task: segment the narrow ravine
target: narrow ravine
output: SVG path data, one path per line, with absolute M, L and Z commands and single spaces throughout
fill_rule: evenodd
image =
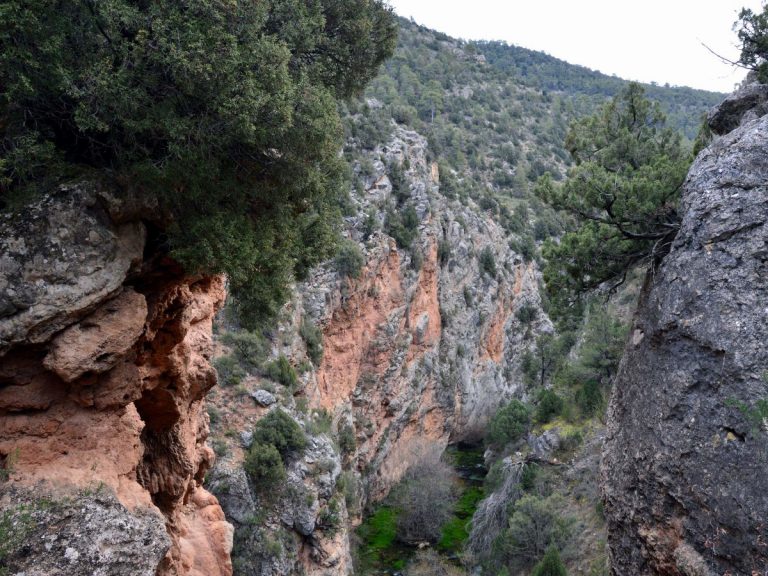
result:
M 444 461 L 450 464 L 454 472 L 454 496 L 450 518 L 442 524 L 439 540 L 431 546 L 440 558 L 460 568 L 462 555 L 470 530 L 470 523 L 478 505 L 484 496 L 483 482 L 487 473 L 484 463 L 482 446 L 462 444 L 456 444 L 448 447 L 443 456 Z M 411 544 L 398 539 L 397 527 L 399 510 L 389 497 L 372 509 L 356 532 L 356 553 L 357 567 L 360 574 L 400 576 L 417 551 L 430 547 L 428 543 Z

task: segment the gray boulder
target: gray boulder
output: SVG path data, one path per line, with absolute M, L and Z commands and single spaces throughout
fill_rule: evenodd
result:
M 250 396 L 259 404 L 266 407 L 272 405 L 277 401 L 274 395 L 266 390 L 260 389 L 251 393 Z

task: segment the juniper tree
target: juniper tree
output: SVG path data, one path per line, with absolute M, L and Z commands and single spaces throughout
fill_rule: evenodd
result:
M 110 0 L 71 2 L 44 0 L 5 0 L 0 7 L 0 209 L 11 205 L 14 198 L 69 178 L 108 179 L 110 187 L 125 195 L 144 194 L 159 199 L 164 212 L 156 244 L 163 245 L 168 235 L 172 254 L 190 272 L 227 272 L 233 290 L 249 311 L 245 319 L 271 314 L 286 295 L 288 281 L 331 253 L 343 187 L 344 167 L 339 155 L 342 134 L 336 101 L 359 93 L 394 47 L 396 31 L 393 13 L 379 0 L 270 0 L 245 2 Z

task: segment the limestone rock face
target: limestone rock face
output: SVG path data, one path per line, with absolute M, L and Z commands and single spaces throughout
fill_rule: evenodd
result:
M 13 521 L 12 538 L 20 538 L 17 554 L 11 559 L 14 573 L 29 576 L 67 575 L 72 576 L 154 576 L 170 545 L 163 516 L 151 508 L 139 508 L 129 515 L 113 495 L 106 490 L 97 489 L 93 492 L 81 492 L 76 500 L 61 499 L 45 501 L 28 491 L 13 491 L 13 497 L 0 500 L 3 509 Z
M 6 271 L 0 283 L 0 462 L 9 481 L 0 485 L 0 495 L 10 508 L 40 509 L 43 502 L 52 502 L 52 513 L 38 513 L 36 532 L 43 539 L 63 522 L 73 533 L 71 544 L 15 548 L 5 561 L 12 571 L 30 574 L 106 574 L 229 575 L 232 532 L 216 499 L 202 487 L 203 476 L 213 463 L 213 451 L 204 444 L 208 434 L 205 394 L 216 384 L 216 373 L 210 364 L 212 319 L 226 296 L 221 277 L 186 277 L 174 263 L 144 250 L 145 229 L 139 204 L 120 202 L 86 185 L 62 188 L 13 218 L 0 222 L 0 261 Z M 109 553 L 96 554 L 106 546 L 99 524 L 108 532 L 124 528 L 125 534 L 110 539 Z M 78 523 L 83 525 L 81 540 L 74 542 Z
M 601 471 L 613 569 L 615 575 L 735 575 L 763 573 L 768 565 L 768 473 L 768 440 L 756 407 L 768 397 L 768 305 L 768 115 L 749 121 L 741 109 L 740 120 L 718 124 L 715 131 L 742 123 L 699 154 L 686 180 L 681 200 L 682 226 L 671 250 L 657 271 L 649 275 L 614 389 Z M 734 110 L 738 93 L 723 105 Z M 722 111 L 711 114 L 710 119 L 723 117 Z M 764 94 L 765 85 L 752 90 Z
M 438 166 L 428 160 L 426 137 L 397 126 L 389 143 L 366 153 L 367 170 L 354 166 L 363 188 L 350 195 L 355 207 L 345 221 L 345 235 L 358 246 L 365 260 L 357 277 L 342 276 L 333 261 L 318 267 L 296 289 L 272 338 L 272 360 L 284 355 L 300 374 L 298 387 L 288 391 L 276 382 L 275 400 L 313 436 L 304 458 L 290 465 L 285 494 L 272 503 L 242 473 L 243 448 L 252 441 L 247 431 L 270 409 L 259 398 L 262 391 L 256 375 L 243 379 L 247 392 L 256 400 L 243 403 L 225 389 L 214 401 L 227 427 L 242 432 L 233 442 L 218 430 L 217 442 L 227 443 L 228 451 L 211 472 L 211 485 L 236 528 L 235 558 L 241 574 L 262 576 L 301 573 L 319 576 L 347 575 L 351 570 L 349 532 L 367 501 L 379 501 L 428 450 L 441 452 L 449 442 L 479 440 L 489 419 L 503 402 L 525 395 L 521 366 L 524 353 L 534 345 L 537 334 L 553 329 L 540 305 L 538 269 L 510 248 L 510 236 L 493 218 L 468 199 L 463 202 L 442 191 Z M 387 232 L 387 220 L 392 210 L 413 210 L 418 221 L 411 247 L 399 246 Z M 336 432 L 347 431 L 346 453 L 329 443 L 328 437 L 309 422 L 317 410 L 326 410 Z M 321 336 L 322 359 L 311 358 L 301 331 L 306 322 L 313 325 Z M 398 201 L 389 175 L 394 162 L 403 168 Z M 523 325 L 516 313 L 523 305 L 537 310 L 533 323 Z M 496 270 L 483 269 L 478 255 L 490 250 Z M 266 519 L 254 528 L 253 517 Z
M 118 223 L 111 220 L 104 202 L 86 186 L 64 187 L 17 215 L 0 215 L 0 352 L 17 343 L 42 343 L 55 333 L 88 313 L 108 298 L 117 294 L 130 270 L 141 263 L 146 229 L 140 220 Z

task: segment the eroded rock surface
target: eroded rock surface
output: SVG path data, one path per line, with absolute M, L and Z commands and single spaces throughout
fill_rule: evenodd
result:
M 620 369 L 609 411 L 609 431 L 603 454 L 602 479 L 614 575 L 676 575 L 691 576 L 763 574 L 768 566 L 768 437 L 756 409 L 768 396 L 768 305 L 768 116 L 749 121 L 746 110 L 739 109 L 739 119 L 726 124 L 739 127 L 718 139 L 697 157 L 684 186 L 681 204 L 682 226 L 672 248 L 659 269 L 649 276 Z M 724 105 L 735 110 L 738 93 Z M 715 112 L 709 118 L 719 118 L 724 114 Z M 765 86 L 752 90 L 764 94 Z
M 210 363 L 212 319 L 226 296 L 221 277 L 186 277 L 174 263 L 145 250 L 140 206 L 117 201 L 87 185 L 64 188 L 0 224 L 0 259 L 6 272 L 0 285 L 0 339 L 0 462 L 8 479 L 0 488 L 9 509 L 31 506 L 35 510 L 48 500 L 62 515 L 38 513 L 34 536 L 44 540 L 61 522 L 72 528 L 73 540 L 61 556 L 60 546 L 47 547 L 42 540 L 26 548 L 18 548 L 4 560 L 13 572 L 27 570 L 27 574 L 114 574 L 207 575 L 231 574 L 232 527 L 226 522 L 217 500 L 202 487 L 202 480 L 213 461 L 213 451 L 204 444 L 208 434 L 205 395 L 216 383 L 216 375 Z M 125 527 L 125 535 L 114 539 L 108 555 L 86 550 L 88 546 L 103 550 L 96 523 L 110 530 Z M 119 559 L 100 564 L 102 557 L 129 559 L 118 570 Z M 77 524 L 82 523 L 81 541 L 74 542 Z
M 273 380 L 278 407 L 260 401 L 260 374 L 244 377 L 242 394 L 225 390 L 214 400 L 222 418 L 217 441 L 228 446 L 212 473 L 212 486 L 236 527 L 234 554 L 241 574 L 262 576 L 295 573 L 332 576 L 351 573 L 350 533 L 366 502 L 380 500 L 427 451 L 442 451 L 449 442 L 478 440 L 498 407 L 513 397 L 524 397 L 521 368 L 523 353 L 534 345 L 537 334 L 553 329 L 540 305 L 538 268 L 511 249 L 508 232 L 470 200 L 461 201 L 441 192 L 439 168 L 428 159 L 426 138 L 398 126 L 390 142 L 366 154 L 372 170 L 361 178 L 363 189 L 352 194 L 355 215 L 346 218 L 345 235 L 358 245 L 365 260 L 358 276 L 344 277 L 333 261 L 318 267 L 297 288 L 272 336 L 271 360 L 283 355 L 300 373 L 298 386 L 288 389 Z M 264 495 L 247 477 L 241 466 L 254 424 L 270 409 L 286 409 L 312 437 L 307 453 L 289 465 L 288 480 L 281 495 Z M 388 212 L 412 210 L 418 221 L 412 245 L 406 249 L 387 234 Z M 314 326 L 320 336 L 323 357 L 313 363 L 301 333 L 304 322 Z M 334 431 L 318 432 L 311 421 L 315 410 L 328 412 Z M 398 201 L 389 176 L 394 163 L 402 166 L 404 174 Z M 349 435 L 347 454 L 328 440 L 343 429 Z M 523 306 L 535 309 L 535 320 L 524 325 L 515 313 Z M 495 270 L 484 269 L 478 256 L 485 250 L 491 252 Z M 240 437 L 227 438 L 226 429 L 241 431 Z

